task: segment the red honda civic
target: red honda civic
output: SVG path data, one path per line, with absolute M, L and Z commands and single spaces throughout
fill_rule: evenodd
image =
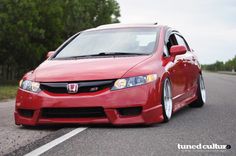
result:
M 83 31 L 76 34 L 63 43 L 56 51 L 48 53 L 46 60 L 34 70 L 27 73 L 20 82 L 16 99 L 15 122 L 18 125 L 31 125 L 76 123 L 81 124 L 89 124 L 110 123 L 115 125 L 134 124 L 150 124 L 160 122 L 166 122 L 170 120 L 173 113 L 187 105 L 194 107 L 202 107 L 206 100 L 206 93 L 200 65 L 195 55 L 182 35 L 177 31 L 169 27 L 156 24 L 147 24 L 131 25 L 113 24 L 111 25 L 105 25 Z

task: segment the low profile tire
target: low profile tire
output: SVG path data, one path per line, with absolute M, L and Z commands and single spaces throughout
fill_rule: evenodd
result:
M 162 98 L 163 114 L 164 119 L 163 121 L 164 123 L 169 121 L 171 118 L 173 110 L 173 105 L 172 98 L 171 85 L 170 80 L 167 78 L 166 78 L 163 83 L 162 92 Z
M 202 76 L 203 75 L 199 75 L 198 81 L 197 96 L 197 100 L 196 100 L 190 104 L 188 105 L 191 107 L 196 108 L 201 107 L 205 104 L 206 100 L 206 92 L 204 80 Z

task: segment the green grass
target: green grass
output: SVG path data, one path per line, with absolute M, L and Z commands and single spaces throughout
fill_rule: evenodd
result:
M 16 85 L 3 85 L 5 86 L 0 86 L 0 101 L 5 101 L 3 100 L 11 99 L 15 98 L 18 86 Z

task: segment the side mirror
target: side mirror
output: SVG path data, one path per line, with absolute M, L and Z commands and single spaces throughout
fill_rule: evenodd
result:
M 174 56 L 178 55 L 185 54 L 187 51 L 186 47 L 181 45 L 173 45 L 175 46 L 171 46 L 170 50 L 170 54 Z
M 50 58 L 51 56 L 55 54 L 55 51 L 49 51 L 46 56 L 46 59 Z

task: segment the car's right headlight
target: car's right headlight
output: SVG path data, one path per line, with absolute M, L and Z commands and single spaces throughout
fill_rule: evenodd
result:
M 19 87 L 24 90 L 30 91 L 31 92 L 38 93 L 40 90 L 40 83 L 39 82 L 35 82 L 28 80 L 21 80 L 19 83 Z

